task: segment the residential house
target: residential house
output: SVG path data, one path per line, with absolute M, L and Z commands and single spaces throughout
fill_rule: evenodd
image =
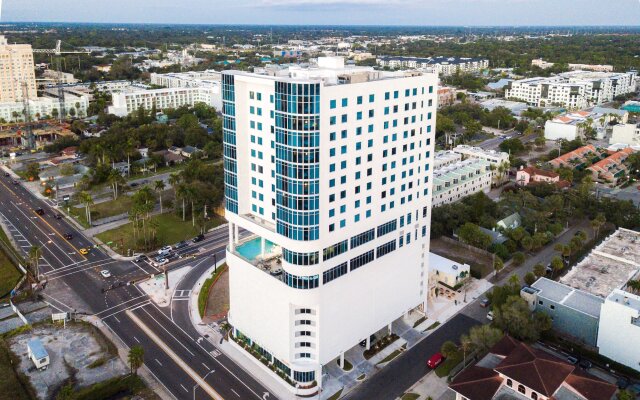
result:
M 430 287 L 435 287 L 438 283 L 443 284 L 449 288 L 454 288 L 470 277 L 470 266 L 467 264 L 462 264 L 446 258 L 434 253 L 429 253 L 429 263 L 430 267 L 429 272 Z
M 520 214 L 516 212 L 504 218 L 496 223 L 496 228 L 503 230 L 510 230 L 515 229 L 521 226 L 522 222 Z
M 181 155 L 187 158 L 190 158 L 200 151 L 198 148 L 191 146 L 186 146 L 182 148 L 180 152 Z
M 153 154 L 158 155 L 162 158 L 165 165 L 166 166 L 173 166 L 173 165 L 182 163 L 184 161 L 184 157 L 179 153 L 172 152 L 169 150 L 161 150 L 153 153 Z
M 500 399 L 521 400 L 554 400 L 561 399 L 584 400 L 612 400 L 617 390 L 616 386 L 589 374 L 576 365 L 572 365 L 561 359 L 539 349 L 505 336 L 476 364 L 467 368 L 457 375 L 449 386 L 456 394 L 456 400 L 496 400 Z
M 523 167 L 517 171 L 516 181 L 517 185 L 523 186 L 527 186 L 531 184 L 546 183 L 551 183 L 555 184 L 559 187 L 567 187 L 569 183 L 566 181 L 561 181 L 559 174 L 552 171 L 545 170 L 530 166 L 525 168 Z

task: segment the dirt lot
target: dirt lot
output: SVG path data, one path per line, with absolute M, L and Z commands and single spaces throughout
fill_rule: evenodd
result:
M 469 265 L 472 271 L 477 273 L 483 278 L 493 271 L 492 258 L 487 256 L 485 257 L 473 252 L 468 251 L 462 244 L 457 244 L 446 242 L 440 239 L 433 239 L 430 243 L 430 251 L 439 255 L 450 259 L 460 263 L 465 263 Z
M 48 398 L 70 379 L 76 382 L 76 387 L 82 387 L 127 373 L 127 368 L 116 355 L 116 348 L 109 342 L 93 327 L 79 323 L 68 323 L 66 327 L 50 325 L 37 327 L 28 332 L 17 335 L 8 340 L 11 350 L 20 360 L 19 370 L 27 376 L 40 399 Z M 27 356 L 27 342 L 35 337 L 41 340 L 50 357 L 50 365 L 45 371 L 36 370 L 33 363 Z

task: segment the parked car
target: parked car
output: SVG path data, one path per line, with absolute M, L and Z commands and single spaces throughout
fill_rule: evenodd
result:
M 69 240 L 71 240 L 73 237 L 71 233 L 67 233 L 63 235 L 64 239 Z
M 493 311 L 489 311 L 486 316 L 487 319 L 491 321 L 493 321 L 494 316 Z
M 484 308 L 487 308 L 490 304 L 490 303 L 489 299 L 485 298 L 480 301 L 480 306 Z
M 100 273 L 101 276 L 105 278 L 110 278 L 112 276 L 110 272 L 111 271 L 105 270 L 101 270 Z
M 134 257 L 133 260 L 135 262 L 139 262 L 144 261 L 147 257 L 145 254 L 141 253 L 134 253 L 133 256 Z
M 593 365 L 591 361 L 584 359 L 582 359 L 579 363 L 580 367 L 581 367 L 584 369 L 588 369 L 592 367 Z
M 62 215 L 60 213 L 56 213 L 55 215 L 54 213 L 54 218 L 58 220 L 62 219 Z
M 372 346 L 376 339 L 375 335 L 371 335 L 369 339 L 370 341 L 370 346 L 371 344 Z M 361 347 L 366 347 L 366 339 L 365 339 L 361 341 L 360 344 Z
M 177 250 L 188 246 L 188 243 L 185 241 L 179 241 L 181 242 L 176 243 L 173 248 Z
M 198 235 L 192 239 L 192 242 L 195 243 L 199 242 L 204 240 L 205 237 L 204 234 L 200 234 Z
M 432 369 L 434 369 L 443 362 L 445 358 L 444 357 L 440 352 L 438 352 L 433 355 L 427 362 L 427 366 Z
M 578 357 L 574 356 L 568 356 L 566 361 L 573 365 L 577 364 L 579 360 Z
M 45 213 L 45 212 L 42 208 L 38 208 L 34 211 L 39 215 L 44 215 Z

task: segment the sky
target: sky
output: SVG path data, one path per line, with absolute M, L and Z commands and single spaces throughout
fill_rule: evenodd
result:
M 1 22 L 35 21 L 54 22 L 154 23 L 302 25 L 404 25 L 437 26 L 447 25 L 460 26 L 603 25 L 640 25 L 640 0 L 0 0 L 2 9 Z

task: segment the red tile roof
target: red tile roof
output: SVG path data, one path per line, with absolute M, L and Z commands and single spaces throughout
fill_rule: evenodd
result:
M 560 177 L 558 176 L 560 175 L 552 171 L 549 171 L 530 166 L 523 169 L 523 171 L 528 173 L 529 175 L 534 176 L 544 176 L 552 178 Z
M 450 384 L 450 388 L 468 399 L 477 400 L 491 400 L 502 385 L 503 379 L 494 371 L 490 369 L 474 366 L 470 366 L 464 370 L 454 378 L 453 382 Z
M 596 378 L 576 368 L 572 374 L 565 381 L 567 385 L 568 385 L 587 399 L 590 400 L 611 400 L 616 392 L 616 386 Z

